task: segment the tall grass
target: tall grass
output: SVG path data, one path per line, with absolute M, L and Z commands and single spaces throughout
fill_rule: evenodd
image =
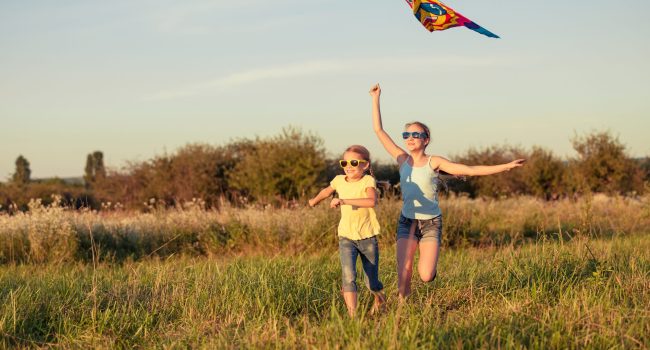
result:
M 70 210 L 56 203 L 46 206 L 37 201 L 32 201 L 28 212 L 12 215 L 0 214 L 0 263 L 35 263 L 75 261 L 91 261 L 91 237 L 97 247 L 96 253 L 101 261 L 124 261 L 154 256 L 165 257 L 180 254 L 191 256 L 215 256 L 251 253 L 269 256 L 280 254 L 284 255 L 313 254 L 336 247 L 336 229 L 339 213 L 326 207 L 289 209 L 241 209 L 226 207 L 219 211 L 204 210 L 199 202 L 193 202 L 181 208 L 168 210 L 154 209 L 150 213 L 131 212 L 119 210 L 110 211 Z M 463 246 L 517 244 L 542 239 L 568 240 L 575 236 L 602 237 L 624 235 L 650 228 L 650 197 L 633 198 L 596 196 L 579 199 L 548 202 L 528 197 L 499 200 L 475 200 L 454 197 L 442 200 L 444 229 L 443 242 L 446 246 Z M 382 200 L 377 209 L 382 231 L 379 242 L 383 246 L 392 246 L 400 204 L 399 200 Z
M 387 310 L 381 315 L 369 316 L 371 297 L 367 290 L 360 290 L 360 313 L 355 320 L 348 319 L 339 291 L 339 266 L 335 247 L 323 248 L 320 255 L 296 257 L 240 257 L 225 259 L 183 256 L 164 259 L 156 258 L 119 264 L 100 263 L 97 267 L 82 263 L 37 265 L 33 264 L 0 266 L 0 347 L 26 346 L 30 347 L 111 348 L 157 347 L 194 348 L 525 348 L 550 349 L 597 348 L 647 348 L 650 344 L 650 240 L 647 233 L 593 240 L 581 236 L 568 242 L 542 240 L 521 246 L 445 249 L 439 267 L 439 276 L 432 285 L 415 281 L 412 298 L 400 306 L 396 299 L 395 259 L 392 248 L 382 250 L 380 274 L 389 297 Z

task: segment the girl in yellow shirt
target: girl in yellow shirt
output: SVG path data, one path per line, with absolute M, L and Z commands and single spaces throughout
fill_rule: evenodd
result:
M 339 252 L 342 270 L 342 293 L 350 316 L 354 316 L 357 305 L 356 260 L 360 255 L 365 276 L 366 285 L 374 295 L 375 299 L 372 312 L 379 310 L 385 302 L 382 284 L 378 277 L 379 250 L 376 236 L 380 231 L 380 227 L 373 209 L 377 202 L 376 184 L 373 175 L 367 175 L 366 170 L 372 174 L 369 151 L 365 147 L 358 145 L 354 145 L 347 148 L 340 163 L 346 175 L 338 175 L 331 181 L 329 186 L 320 191 L 315 197 L 309 200 L 309 205 L 313 207 L 336 191 L 339 197 L 331 200 L 330 204 L 331 208 L 341 207 L 341 219 L 338 226 L 339 246 Z

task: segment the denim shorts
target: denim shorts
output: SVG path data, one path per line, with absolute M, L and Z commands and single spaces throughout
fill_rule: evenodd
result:
M 379 253 L 377 238 L 375 237 L 359 240 L 352 240 L 343 237 L 339 237 L 339 250 L 342 272 L 342 290 L 345 292 L 356 292 L 357 290 L 356 276 L 357 278 L 356 265 L 357 258 L 360 256 L 364 273 L 366 286 L 373 292 L 377 292 L 383 290 L 383 285 L 379 279 L 378 273 Z
M 434 241 L 441 243 L 442 225 L 442 214 L 430 219 L 421 220 L 417 219 L 411 219 L 400 214 L 397 227 L 397 239 L 404 238 L 408 238 L 412 237 L 418 240 L 419 242 Z M 411 228 L 415 222 L 415 229 L 413 235 L 410 234 Z

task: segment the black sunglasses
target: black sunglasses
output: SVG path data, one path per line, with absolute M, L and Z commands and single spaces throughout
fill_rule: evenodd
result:
M 403 139 L 407 139 L 411 136 L 415 139 L 425 139 L 428 137 L 426 133 L 424 132 L 403 132 L 402 135 Z
M 349 161 L 346 160 L 339 160 L 339 163 L 342 168 L 343 168 L 347 167 L 348 163 L 349 162 L 350 166 L 355 167 L 359 166 L 359 164 L 363 163 L 367 163 L 367 161 L 365 160 L 359 160 L 353 159 Z

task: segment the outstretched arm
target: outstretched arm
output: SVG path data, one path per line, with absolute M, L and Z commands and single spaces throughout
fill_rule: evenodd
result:
M 434 169 L 438 169 L 446 172 L 452 175 L 479 176 L 491 175 L 509 170 L 523 165 L 526 159 L 518 159 L 508 163 L 490 166 L 483 165 L 469 166 L 464 164 L 452 162 L 442 157 L 434 156 L 431 160 L 431 165 Z
M 384 147 L 394 160 L 395 158 L 399 163 L 406 159 L 407 155 L 405 151 L 395 144 L 388 134 L 384 131 L 381 118 L 380 105 L 380 99 L 381 89 L 378 83 L 369 90 L 369 92 L 372 98 L 372 108 L 373 128 L 377 136 Z
M 324 199 L 330 196 L 334 193 L 335 190 L 330 185 L 322 190 L 313 198 L 308 200 L 310 207 L 314 207 L 315 206 Z

